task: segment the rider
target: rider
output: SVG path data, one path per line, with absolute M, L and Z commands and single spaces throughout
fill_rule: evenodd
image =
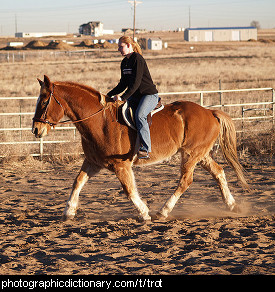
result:
M 121 78 L 117 86 L 106 94 L 110 97 L 114 96 L 113 99 L 117 100 L 121 98 L 116 95 L 127 89 L 121 96 L 122 100 L 126 100 L 132 107 L 136 108 L 135 116 L 135 120 L 141 144 L 138 154 L 139 159 L 150 159 L 149 152 L 151 152 L 151 142 L 149 126 L 147 122 L 147 115 L 157 106 L 159 99 L 156 87 L 152 80 L 150 73 L 145 60 L 142 55 L 141 49 L 138 43 L 134 41 L 132 37 L 127 36 L 123 36 L 119 38 L 118 49 L 124 58 L 121 63 Z

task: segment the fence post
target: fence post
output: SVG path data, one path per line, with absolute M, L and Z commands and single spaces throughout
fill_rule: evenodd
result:
M 273 106 L 272 104 L 273 118 L 273 126 L 275 122 L 275 91 L 273 88 L 272 90 L 272 98 Z
M 21 103 L 20 101 L 19 110 L 19 114 L 20 112 L 19 117 L 19 128 L 22 128 L 22 122 L 21 107 Z M 22 129 L 20 132 L 20 139 L 22 142 Z
M 203 106 L 203 92 L 200 92 L 200 105 Z
M 241 135 L 242 139 L 244 135 L 244 118 L 245 110 L 243 106 L 242 107 L 242 130 Z
M 43 158 L 43 138 L 40 138 L 40 160 L 44 159 Z
M 219 91 L 220 98 L 220 100 L 221 110 L 225 111 L 224 110 L 223 95 L 223 93 L 221 91 L 222 87 L 221 89 L 222 85 L 221 87 L 221 81 L 219 78 L 219 87 L 220 93 Z

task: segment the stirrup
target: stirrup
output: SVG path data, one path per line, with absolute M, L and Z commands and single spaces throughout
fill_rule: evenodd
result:
M 138 153 L 138 159 L 150 159 L 149 153 L 145 150 L 139 150 Z

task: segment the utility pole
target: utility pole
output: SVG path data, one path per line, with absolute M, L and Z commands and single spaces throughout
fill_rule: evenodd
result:
M 189 28 L 191 28 L 191 9 L 189 5 Z
M 15 13 L 15 33 L 17 33 L 17 15 Z
M 135 28 L 136 12 L 136 7 L 137 5 L 143 3 L 140 1 L 133 0 L 135 1 L 128 1 L 128 3 L 132 4 L 134 6 L 134 10 L 133 23 L 133 40 L 135 36 Z

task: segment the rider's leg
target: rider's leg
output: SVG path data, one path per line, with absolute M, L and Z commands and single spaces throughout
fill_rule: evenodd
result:
M 153 95 L 144 95 L 141 99 L 135 114 L 136 125 L 141 142 L 141 150 L 148 152 L 151 152 L 151 144 L 150 131 L 149 126 L 147 120 L 147 115 L 157 106 L 159 98 L 157 93 Z

